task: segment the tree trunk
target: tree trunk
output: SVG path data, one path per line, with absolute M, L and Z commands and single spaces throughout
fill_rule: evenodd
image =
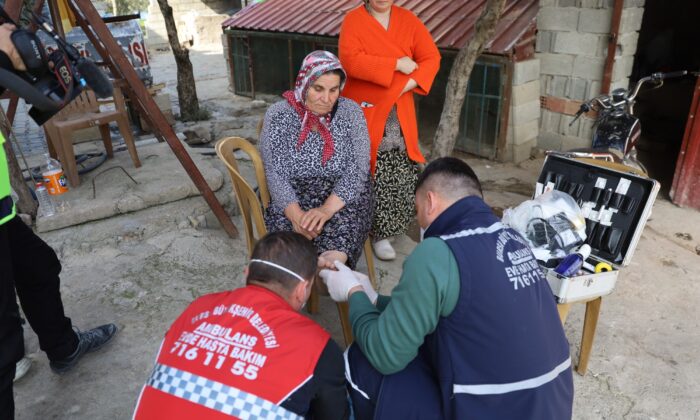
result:
M 183 120 L 199 119 L 200 111 L 195 82 L 192 64 L 189 58 L 189 50 L 182 47 L 179 42 L 176 24 L 173 16 L 173 12 L 167 0 L 158 0 L 159 7 L 163 16 L 170 45 L 173 52 L 177 68 L 177 90 L 181 116 Z
M 475 34 L 471 41 L 459 51 L 452 66 L 447 83 L 445 101 L 438 127 L 436 131 L 430 155 L 431 159 L 448 156 L 453 152 L 459 129 L 459 121 L 468 83 L 474 64 L 483 51 L 486 45 L 493 37 L 506 0 L 488 0 L 475 26 Z

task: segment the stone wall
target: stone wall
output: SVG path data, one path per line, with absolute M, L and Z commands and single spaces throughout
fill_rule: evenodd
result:
M 552 97 L 575 101 L 584 101 L 600 94 L 608 45 L 614 0 L 540 0 L 540 9 L 537 19 L 538 31 L 536 48 L 541 67 L 540 94 L 544 97 Z M 593 120 L 583 117 L 570 126 L 573 116 L 542 109 L 538 145 L 542 149 L 553 149 L 566 150 L 578 147 L 590 147 L 592 135 Z M 644 0 L 625 0 L 614 63 L 611 89 L 620 87 L 627 88 L 634 61 L 638 37 L 644 11 Z
M 506 150 L 504 160 L 518 163 L 530 157 L 532 148 L 537 146 L 537 142 L 540 113 L 540 59 L 532 59 L 514 63 L 512 83 L 512 89 L 507 131 Z
M 240 8 L 241 0 L 169 0 L 168 2 L 172 8 L 178 31 L 178 38 L 181 43 L 190 42 L 195 46 L 203 45 L 220 44 L 222 31 L 220 24 L 234 11 Z M 146 23 L 147 37 L 146 41 L 148 48 L 156 49 L 169 47 L 164 21 L 160 9 L 156 0 L 150 0 L 148 10 L 148 19 Z

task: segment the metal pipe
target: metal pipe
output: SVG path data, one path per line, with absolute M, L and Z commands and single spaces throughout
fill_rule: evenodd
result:
M 601 93 L 609 93 L 611 87 L 613 71 L 618 40 L 622 14 L 624 6 L 624 0 L 615 0 L 609 37 L 607 57 L 606 58 L 604 69 L 603 79 L 601 87 Z

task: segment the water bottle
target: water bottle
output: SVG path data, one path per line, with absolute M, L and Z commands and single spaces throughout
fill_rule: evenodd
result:
M 576 274 L 581 268 L 585 260 L 590 256 L 591 248 L 588 244 L 584 244 L 579 248 L 577 252 L 567 255 L 554 270 L 557 273 L 563 276 L 570 277 Z
M 36 196 L 39 203 L 39 209 L 42 215 L 46 217 L 55 215 L 55 208 L 47 189 L 41 182 L 37 182 L 35 190 Z
M 41 167 L 41 172 L 44 184 L 49 194 L 53 197 L 54 211 L 57 212 L 65 212 L 68 208 L 67 203 L 64 198 L 63 194 L 68 191 L 67 182 L 61 165 L 59 161 L 51 158 L 48 153 L 45 156 L 45 162 Z
M 48 153 L 45 156 L 45 162 L 41 167 L 41 172 L 45 186 L 47 188 L 49 195 L 60 195 L 68 191 L 66 179 L 61 165 L 59 161 L 50 157 Z

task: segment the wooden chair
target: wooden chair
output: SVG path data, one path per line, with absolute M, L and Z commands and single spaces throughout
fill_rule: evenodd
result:
M 270 204 L 270 196 L 266 181 L 263 164 L 256 147 L 243 138 L 237 137 L 230 137 L 219 140 L 216 144 L 215 148 L 218 156 L 226 166 L 232 181 L 234 191 L 243 221 L 249 255 L 250 256 L 257 241 L 266 234 L 266 227 L 264 223 L 263 212 Z M 253 162 L 260 199 L 254 189 L 241 174 L 234 153 L 239 150 L 245 152 Z M 345 343 L 348 345 L 353 341 L 352 330 L 349 320 L 347 303 L 338 303 L 337 306 Z M 370 242 L 368 238 L 363 245 L 371 283 L 376 289 L 376 281 L 373 256 Z M 317 288 L 313 286 L 307 307 L 308 312 L 312 314 L 318 312 L 319 298 Z
M 116 122 L 128 149 L 135 167 L 141 167 L 130 125 L 123 95 L 120 88 L 115 83 L 113 96 L 113 100 L 98 100 L 92 90 L 86 89 L 68 105 L 49 120 L 44 126 L 52 149 L 56 151 L 70 185 L 74 187 L 78 186 L 80 182 L 73 145 L 72 135 L 75 131 L 86 128 L 98 126 L 108 157 L 113 157 L 113 151 L 109 126 L 110 122 Z M 114 102 L 115 110 L 102 111 L 99 105 Z

